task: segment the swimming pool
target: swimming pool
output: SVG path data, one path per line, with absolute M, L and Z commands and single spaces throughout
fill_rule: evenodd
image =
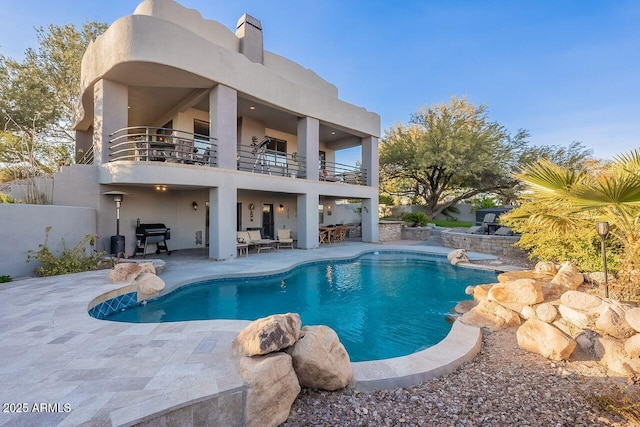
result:
M 109 315 L 108 320 L 128 322 L 165 322 L 212 319 L 242 319 L 251 320 L 277 313 L 295 312 L 300 314 L 304 325 L 325 324 L 335 329 L 353 361 L 377 360 L 407 355 L 431 346 L 442 340 L 451 329 L 444 317 L 455 304 L 466 297 L 464 290 L 467 285 L 495 282 L 496 273 L 450 266 L 445 257 L 405 252 L 380 252 L 364 254 L 351 260 L 317 262 L 299 266 L 286 273 L 258 277 L 218 279 L 186 285 L 164 296 Z

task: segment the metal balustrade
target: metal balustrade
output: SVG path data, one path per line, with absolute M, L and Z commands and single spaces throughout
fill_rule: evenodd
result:
M 215 138 L 174 129 L 154 127 L 126 127 L 111 134 L 109 144 L 109 161 L 142 161 L 165 162 L 213 166 L 217 166 L 217 144 Z
M 319 180 L 329 182 L 335 182 L 356 185 L 366 185 L 367 177 L 366 175 L 367 171 L 365 168 L 321 160 L 320 161 Z
M 242 145 L 238 147 L 237 162 L 237 169 L 240 171 L 296 178 L 306 178 L 306 165 L 305 158 L 294 153 L 286 153 L 259 147 L 260 146 L 244 146 Z

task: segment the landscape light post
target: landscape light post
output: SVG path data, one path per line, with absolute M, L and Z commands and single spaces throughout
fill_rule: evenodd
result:
M 601 239 L 601 251 L 603 262 L 604 275 L 605 291 L 605 297 L 609 298 L 608 285 L 607 264 L 605 242 L 606 238 L 609 233 L 609 223 L 607 222 L 601 221 L 596 223 L 596 230 Z

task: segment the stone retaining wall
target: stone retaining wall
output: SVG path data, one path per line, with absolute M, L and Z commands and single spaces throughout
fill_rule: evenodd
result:
M 477 235 L 450 231 L 442 231 L 441 236 L 443 241 L 443 245 L 450 248 L 461 249 L 500 256 L 511 257 L 519 257 L 526 256 L 526 252 L 513 245 L 520 240 L 520 236 L 514 236 Z
M 432 232 L 432 228 L 428 227 L 406 227 L 402 229 L 402 240 L 411 240 L 422 241 L 426 240 L 431 236 Z
M 426 227 L 406 227 L 407 223 L 403 221 L 387 221 L 379 223 L 379 238 L 381 242 L 395 241 L 400 240 L 412 240 L 421 241 L 426 240 L 431 236 L 432 228 Z

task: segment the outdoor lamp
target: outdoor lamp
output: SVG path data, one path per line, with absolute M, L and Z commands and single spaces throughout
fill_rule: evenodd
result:
M 117 256 L 125 251 L 125 237 L 120 235 L 119 231 L 120 229 L 120 210 L 123 200 L 125 193 L 117 191 L 109 191 L 102 194 L 112 196 L 116 206 L 116 235 L 111 237 L 111 249 L 110 253 Z
M 196 201 L 193 201 L 192 203 L 192 207 L 194 211 L 197 211 L 198 205 Z
M 606 238 L 609 233 L 609 223 L 604 221 L 599 221 L 601 222 L 596 222 L 596 230 L 601 239 L 601 251 L 603 262 L 604 275 L 605 291 L 605 297 L 607 298 L 609 297 L 608 288 L 608 279 L 607 268 L 606 253 L 605 242 Z

